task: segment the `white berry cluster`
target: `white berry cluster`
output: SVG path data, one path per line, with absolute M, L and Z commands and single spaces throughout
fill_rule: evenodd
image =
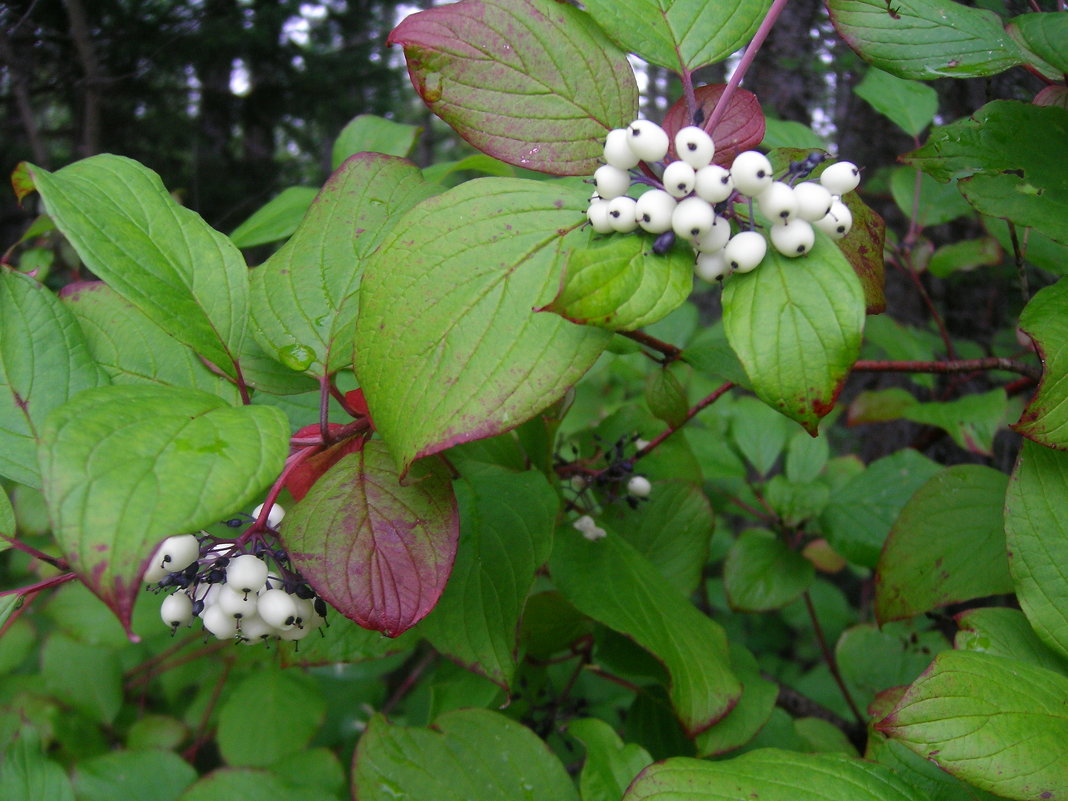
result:
M 298 641 L 325 623 L 326 606 L 299 574 L 291 570 L 285 550 L 269 548 L 262 538 L 252 538 L 250 551 L 236 540 L 220 539 L 201 533 L 170 536 L 158 546 L 143 576 L 149 590 L 164 591 L 174 589 L 164 600 L 160 612 L 163 622 L 174 631 L 199 619 L 204 629 L 219 639 L 255 644 L 273 640 Z M 275 503 L 266 517 L 269 530 L 276 528 L 284 516 L 283 508 Z M 250 516 L 255 520 L 262 509 L 261 504 Z
M 678 238 L 687 241 L 695 252 L 695 274 L 708 281 L 721 280 L 733 272 L 750 272 L 760 264 L 767 252 L 767 241 L 752 218 L 753 200 L 770 223 L 766 233 L 773 247 L 788 258 L 807 254 L 815 243 L 814 227 L 837 240 L 846 235 L 852 226 L 852 215 L 840 197 L 859 185 L 859 169 L 850 162 L 836 162 L 825 169 L 818 181 L 798 181 L 821 162 L 818 156 L 791 165 L 783 180 L 775 180 L 769 159 L 755 150 L 738 153 L 729 170 L 712 162 L 716 145 L 704 130 L 695 126 L 684 127 L 675 135 L 674 144 L 678 159 L 665 164 L 669 149 L 669 136 L 659 125 L 647 120 L 636 120 L 627 127 L 610 131 L 603 146 L 605 163 L 594 172 L 595 191 L 587 210 L 588 221 L 597 233 L 629 233 L 639 228 L 659 236 L 653 251 L 665 253 Z M 735 203 L 748 202 L 749 210 L 744 229 Z M 628 194 L 634 184 L 649 187 L 635 198 Z M 637 168 L 642 161 L 650 169 L 646 173 Z M 731 217 L 740 230 L 732 232 Z

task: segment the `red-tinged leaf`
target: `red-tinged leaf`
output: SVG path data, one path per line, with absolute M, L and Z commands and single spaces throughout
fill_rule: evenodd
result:
M 1068 324 L 1064 312 L 1068 304 L 1068 280 L 1061 279 L 1057 284 L 1044 288 L 1031 299 L 1020 318 L 1020 327 L 1035 341 L 1044 369 L 1038 389 L 1019 421 L 1011 427 L 1024 436 L 1042 445 L 1068 451 Z
M 30 172 L 30 166 L 28 162 L 23 161 L 18 164 L 12 173 L 11 178 L 11 183 L 17 199 L 20 204 L 25 197 L 35 191 L 35 187 L 33 178 Z
M 325 450 L 309 458 L 296 467 L 287 475 L 284 486 L 297 501 L 301 500 L 320 477 L 347 454 L 354 453 L 362 449 L 366 440 L 361 434 L 343 440 L 334 444 Z M 312 429 L 318 432 L 318 426 L 314 425 L 301 430 Z M 331 429 L 340 428 L 340 424 L 330 424 Z
M 725 88 L 726 84 L 712 84 L 697 87 L 695 91 L 698 107 L 703 113 L 706 123 L 702 126 L 712 137 L 716 146 L 714 163 L 729 167 L 738 153 L 755 148 L 762 141 L 765 131 L 765 120 L 757 96 L 745 89 L 737 89 L 730 99 L 726 111 L 714 129 L 710 129 L 708 125 L 713 111 Z M 682 128 L 692 124 L 685 98 L 681 98 L 668 110 L 662 125 L 673 144 L 675 133 Z M 669 153 L 669 161 L 677 158 L 672 143 Z
M 348 408 L 357 416 L 367 417 L 371 424 L 372 428 L 374 428 L 369 409 L 362 388 L 359 388 L 345 393 L 345 402 Z
M 361 625 L 395 637 L 423 618 L 436 605 L 451 571 L 459 535 L 459 518 L 455 498 L 445 469 L 437 460 L 423 460 L 409 475 L 404 485 L 384 443 L 373 439 L 361 450 L 345 455 L 316 482 L 286 518 L 283 535 L 295 566 L 330 605 Z
M 590 175 L 599 164 L 606 131 L 629 123 L 637 115 L 637 89 L 628 59 L 583 12 L 567 4 L 545 0 L 466 0 L 431 8 L 407 17 L 391 34 L 387 43 L 403 45 L 411 81 L 428 106 L 476 148 L 509 164 L 558 175 Z

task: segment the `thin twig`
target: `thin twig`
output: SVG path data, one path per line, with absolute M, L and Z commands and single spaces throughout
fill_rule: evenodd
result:
M 1042 369 L 1037 367 L 1003 357 L 985 357 L 980 359 L 935 361 L 857 360 L 852 369 L 857 372 L 907 372 L 944 374 L 988 370 L 1002 370 L 1019 374 L 1037 381 L 1042 378 Z
M 682 354 L 682 350 L 678 347 L 647 334 L 641 331 L 624 331 L 619 333 L 623 336 L 660 353 L 665 357 L 659 360 L 662 364 L 668 364 L 680 358 Z
M 713 403 L 729 390 L 734 387 L 733 383 L 728 381 L 688 410 L 684 418 L 678 426 L 670 427 L 653 439 L 636 453 L 635 459 L 640 459 L 650 453 L 672 434 L 681 428 L 698 413 Z
M 809 591 L 804 591 L 803 597 L 817 640 L 825 661 L 846 702 L 860 726 L 865 726 L 865 720 L 861 714 L 839 670 L 834 654 L 830 649 L 819 621 Z

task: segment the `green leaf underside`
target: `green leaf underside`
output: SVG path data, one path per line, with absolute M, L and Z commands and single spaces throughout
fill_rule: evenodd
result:
M 1020 318 L 1020 328 L 1033 338 L 1040 352 L 1044 367 L 1042 378 L 1037 391 L 1018 422 L 1012 427 L 1019 433 L 1040 444 L 1064 450 L 1068 448 L 1068 317 L 1064 314 L 1068 306 L 1068 280 L 1061 279 L 1057 284 L 1044 288 L 1034 296 L 1025 308 Z
M 332 150 L 332 169 L 337 170 L 342 163 L 355 154 L 362 152 L 370 152 L 405 158 L 411 153 L 422 129 L 413 125 L 400 123 L 371 114 L 361 114 L 350 120 L 341 131 L 334 143 Z
M 988 607 L 965 611 L 955 618 L 960 629 L 955 636 L 954 645 L 955 649 L 979 652 L 1016 659 L 1068 675 L 1068 659 L 1045 644 L 1037 635 L 1022 612 L 1011 608 Z
M 625 0 L 614 2 L 607 0 L 588 0 L 585 5 L 597 22 L 625 49 L 654 64 L 678 71 L 683 68 L 691 70 L 720 61 L 747 43 L 753 36 L 771 4 L 771 0 L 682 0 L 676 3 L 665 0 Z
M 346 161 L 327 181 L 294 236 L 252 274 L 251 303 L 255 336 L 267 353 L 276 354 L 295 347 L 310 349 L 314 354 L 305 371 L 314 375 L 334 372 L 351 363 L 357 305 L 355 301 L 363 266 L 397 219 L 415 204 L 441 190 L 423 181 L 419 169 L 403 159 L 372 153 L 362 153 Z
M 1068 41 L 1068 15 L 1057 13 L 1028 13 L 1013 18 L 1007 28 L 1007 32 L 1022 48 L 1030 63 L 1037 67 L 1052 80 L 1063 80 L 1064 73 L 1068 71 L 1068 51 L 1065 46 Z
M 456 552 L 460 524 L 455 499 L 445 467 L 432 460 L 420 464 L 421 472 L 404 486 L 384 443 L 372 439 L 359 451 L 346 455 L 318 479 L 309 492 L 287 515 L 282 532 L 295 567 L 335 609 L 361 625 L 394 637 L 411 627 L 435 606 L 448 578 Z
M 934 129 L 925 145 L 902 158 L 942 182 L 957 177 L 960 191 L 974 208 L 985 214 L 1009 220 L 1019 226 L 1031 227 L 1060 242 L 1068 242 L 1068 171 L 1059 143 L 1068 140 L 1068 108 L 1038 106 L 1017 101 L 1000 100 L 988 103 L 967 118 Z M 1028 137 L 1021 136 L 1020 131 L 1029 131 Z
M 781 608 L 795 599 L 808 588 L 814 576 L 814 566 L 799 553 L 790 549 L 783 541 L 768 531 L 754 529 L 742 532 L 731 546 L 724 565 L 724 580 L 727 597 L 732 608 L 739 611 L 756 612 Z
M 858 801 L 929 801 L 923 795 L 908 785 L 894 773 L 884 767 L 838 754 L 805 754 L 766 747 L 730 760 L 714 762 L 677 757 L 653 765 L 642 772 L 623 797 L 623 801 L 736 801 L 740 798 L 758 798 L 762 801 Z
M 731 642 L 730 649 L 732 668 L 742 685 L 743 692 L 734 708 L 721 720 L 698 736 L 695 741 L 698 756 L 713 756 L 726 753 L 747 743 L 761 730 L 770 718 L 779 694 L 779 684 L 761 677 L 759 665 L 751 652 L 743 646 Z
M 888 5 L 886 0 L 828 0 L 828 9 L 838 34 L 868 62 L 898 77 L 926 80 L 944 76 L 961 78 L 992 75 L 1022 63 L 1022 54 L 1003 28 L 1000 18 L 991 11 L 970 8 L 950 0 L 898 0 Z
M 568 525 L 557 532 L 550 564 L 552 577 L 563 594 L 577 609 L 609 627 L 631 638 L 663 662 L 670 675 L 669 695 L 676 712 L 685 729 L 692 735 L 703 731 L 727 714 L 738 700 L 742 688 L 731 670 L 726 637 L 721 627 L 701 613 L 663 578 L 653 565 L 624 540 L 613 533 L 598 541 L 589 541 Z
M 192 388 L 214 394 L 233 405 L 241 402 L 237 387 L 231 382 L 209 370 L 193 351 L 170 336 L 103 282 L 87 282 L 70 285 L 61 292 L 62 303 L 73 315 L 83 332 L 90 352 L 115 384 L 142 384 Z
M 606 131 L 628 124 L 637 115 L 637 87 L 627 58 L 581 10 L 550 0 L 465 0 L 408 16 L 390 35 L 388 44 L 402 44 L 414 86 L 430 108 L 476 148 L 509 164 L 559 175 L 589 175 L 599 166 Z
M 871 568 L 876 566 L 885 540 L 900 511 L 916 490 L 941 471 L 941 466 L 910 448 L 874 462 L 832 494 L 831 499 L 822 516 L 824 534 L 837 551 L 854 563 Z
M 866 303 L 859 279 L 839 249 L 819 231 L 814 249 L 804 258 L 790 259 L 769 248 L 763 263 L 752 273 L 734 276 L 723 289 L 723 316 L 727 337 L 752 382 L 754 392 L 770 406 L 802 424 L 810 433 L 815 434 L 820 419 L 832 409 L 838 393 L 859 352 Z
M 982 789 L 1012 799 L 1063 799 L 1068 785 L 1068 762 L 1065 758 L 1065 744 L 1068 740 L 1068 677 L 1012 659 L 970 652 L 948 651 L 939 655 L 927 672 L 913 683 L 889 716 L 877 725 L 882 732 L 950 773 Z
M 878 112 L 888 118 L 910 135 L 917 137 L 933 119 L 938 109 L 938 95 L 934 89 L 922 83 L 902 79 L 874 67 L 866 72 L 862 81 L 854 88 L 854 92 L 868 103 Z
M 476 477 L 455 483 L 461 522 L 461 539 L 452 573 L 440 601 L 419 629 L 438 650 L 508 689 L 516 667 L 517 631 L 523 605 L 533 583 L 536 569 L 548 559 L 559 499 L 541 473 L 526 473 Z
M 142 571 L 158 542 L 170 535 L 193 531 L 223 519 L 253 499 L 281 469 L 288 450 L 288 427 L 283 413 L 271 407 L 229 407 L 216 396 L 194 390 L 146 386 L 112 386 L 89 390 L 50 414 L 42 431 L 39 452 L 43 483 L 56 539 L 71 565 L 81 578 L 128 626 Z
M 0 266 L 0 474 L 25 485 L 40 488 L 41 480 L 37 460 L 38 432 L 48 413 L 81 391 L 108 383 L 107 377 L 93 359 L 82 331 L 68 309 L 45 287 L 29 277 Z
M 578 794 L 564 767 L 532 731 L 498 713 L 481 709 L 469 709 L 445 713 L 435 720 L 433 730 L 393 725 L 380 716 L 374 717 L 361 737 L 353 760 L 353 797 L 366 801 L 395 801 L 399 798 L 430 799 L 437 801 L 578 801 Z
M 959 465 L 944 470 L 918 489 L 902 510 L 889 535 L 877 568 L 875 608 L 877 619 L 882 622 L 910 617 L 948 604 L 1011 591 L 1013 587 L 1008 571 L 1002 511 L 1008 478 L 1001 472 L 980 465 Z
M 585 232 L 568 233 L 581 224 L 587 200 L 583 193 L 523 179 L 487 178 L 470 181 L 423 203 L 404 216 L 367 267 L 360 292 L 361 309 L 357 326 L 356 372 L 377 426 L 402 470 L 415 459 L 460 443 L 492 436 L 514 427 L 557 400 L 593 363 L 613 335 L 608 331 L 573 324 L 555 315 L 532 312 L 559 283 L 560 263 L 575 239 L 585 240 Z
M 650 238 L 638 235 L 613 235 L 604 240 L 573 251 L 568 259 L 563 283 L 557 297 L 544 309 L 556 313 L 575 323 L 593 325 L 613 331 L 632 331 L 656 322 L 685 302 L 693 288 L 693 255 L 689 247 L 675 247 L 663 256 L 653 253 Z
M 223 235 L 209 227 L 196 213 L 178 205 L 154 172 L 127 158 L 106 154 L 84 159 L 53 173 L 30 166 L 35 185 L 53 219 L 89 269 L 171 335 L 235 378 L 235 360 L 241 351 L 248 310 L 248 271 L 238 249 Z
M 580 778 L 580 794 L 583 801 L 617 801 L 637 774 L 654 760 L 640 744 L 624 743 L 608 724 L 598 718 L 584 718 L 568 723 L 567 733 L 582 742 L 586 749 L 586 757 Z
M 1068 454 L 1025 441 L 1010 482 L 1005 505 L 1005 523 L 1010 570 L 1020 605 L 1034 629 L 1044 642 L 1064 656 L 1068 656 L 1068 521 L 1064 518 L 1068 505 Z
M 312 187 L 295 186 L 286 188 L 251 215 L 230 234 L 231 241 L 239 248 L 248 248 L 286 239 L 296 230 L 318 192 Z

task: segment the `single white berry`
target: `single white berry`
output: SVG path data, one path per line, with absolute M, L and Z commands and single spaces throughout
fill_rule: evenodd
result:
M 273 504 L 267 516 L 267 526 L 273 529 L 277 528 L 285 514 L 283 507 L 278 504 Z M 254 508 L 251 514 L 253 518 L 258 518 L 263 507 L 263 503 Z
M 284 641 L 298 641 L 309 635 L 312 631 L 312 627 L 297 627 L 295 626 L 289 629 L 278 631 L 279 638 Z
M 677 236 L 694 241 L 708 233 L 713 227 L 716 221 L 716 216 L 712 207 L 705 201 L 697 197 L 689 197 L 679 202 L 672 215 L 672 227 Z
M 778 223 L 772 226 L 770 233 L 770 237 L 772 244 L 780 254 L 792 258 L 804 255 L 812 249 L 815 240 L 815 236 L 811 223 L 801 219 L 795 219 L 785 223 Z
M 154 583 L 160 580 L 170 573 L 182 571 L 194 562 L 199 557 L 199 542 L 196 536 L 192 534 L 183 534 L 169 537 L 162 542 L 156 550 L 143 577 L 145 583 Z
M 636 120 L 628 126 L 628 142 L 632 151 L 638 158 L 647 162 L 654 162 L 663 160 L 668 152 L 669 139 L 667 133 L 657 124 L 647 120 Z
M 852 162 L 841 161 L 830 165 L 820 174 L 820 182 L 831 194 L 840 196 L 854 190 L 859 185 L 860 171 Z
M 636 209 L 636 200 L 627 196 L 620 196 L 609 201 L 608 214 L 609 223 L 614 231 L 622 233 L 627 233 L 637 228 Z
M 238 629 L 237 636 L 240 641 L 246 644 L 252 645 L 265 642 L 271 638 L 277 636 L 279 632 L 257 615 L 241 620 Z
M 813 223 L 814 226 L 835 240 L 839 240 L 848 234 L 851 229 L 853 222 L 852 214 L 847 206 L 838 199 L 832 204 L 831 209 L 825 217 Z
M 709 283 L 720 282 L 732 272 L 730 266 L 726 259 L 724 249 L 715 252 L 699 253 L 695 262 L 694 271 L 699 278 Z
M 675 149 L 679 159 L 687 163 L 696 170 L 708 165 L 711 161 L 715 153 L 714 142 L 707 132 L 697 126 L 688 126 L 679 130 L 674 137 Z
M 760 211 L 774 223 L 786 222 L 797 216 L 799 205 L 792 188 L 784 182 L 774 181 L 756 197 Z
M 625 194 L 629 189 L 631 181 L 630 175 L 625 171 L 609 164 L 605 164 L 597 168 L 594 174 L 594 178 L 598 195 L 605 200 L 610 200 Z
M 729 240 L 731 232 L 728 220 L 718 215 L 715 215 L 712 227 L 693 242 L 695 247 L 700 253 L 713 253 L 722 250 Z
M 677 204 L 677 199 L 664 190 L 656 189 L 650 189 L 643 193 L 636 201 L 636 219 L 639 226 L 647 232 L 657 234 L 663 233 L 671 229 L 672 214 Z
M 755 269 L 761 262 L 766 254 L 767 244 L 765 238 L 757 231 L 743 231 L 731 238 L 724 249 L 724 257 L 734 272 L 746 273 Z
M 635 475 L 630 478 L 627 484 L 627 492 L 631 495 L 637 497 L 644 498 L 650 495 L 652 488 L 651 482 L 646 477 L 639 475 Z
M 228 584 L 222 587 L 215 603 L 224 613 L 236 619 L 241 619 L 254 616 L 257 612 L 257 595 L 253 592 L 246 593 L 235 589 Z
M 587 211 L 587 217 L 594 231 L 601 234 L 613 233 L 613 229 L 611 225 L 609 215 L 609 201 L 601 199 L 591 201 Z
M 271 589 L 259 596 L 257 603 L 257 613 L 269 625 L 280 630 L 288 630 L 296 625 L 299 610 L 295 601 L 295 597 L 281 589 Z
M 833 197 L 828 189 L 821 184 L 813 181 L 807 181 L 797 184 L 793 189 L 798 205 L 798 215 L 801 219 L 811 222 L 815 222 L 823 218 L 829 212 L 833 202 Z
M 219 639 L 233 639 L 237 633 L 237 627 L 236 620 L 224 612 L 216 603 L 205 610 L 202 616 L 204 628 Z
M 709 165 L 696 171 L 694 192 L 700 197 L 710 203 L 719 203 L 727 199 L 734 190 L 734 184 L 730 171 L 718 165 Z
M 666 191 L 677 198 L 684 198 L 693 191 L 695 183 L 695 169 L 684 161 L 674 161 L 665 168 L 662 177 L 662 182 Z
M 189 623 L 193 617 L 192 610 L 193 604 L 189 596 L 185 592 L 179 591 L 166 597 L 161 605 L 160 612 L 161 618 L 165 624 L 174 630 L 181 626 Z
M 622 170 L 628 170 L 637 166 L 640 160 L 631 148 L 628 142 L 629 133 L 627 129 L 621 128 L 610 131 L 606 138 L 604 148 L 604 159 L 610 165 Z
M 746 196 L 755 197 L 772 183 L 773 179 L 771 162 L 762 154 L 756 151 L 744 151 L 736 157 L 730 169 L 735 189 Z
M 226 569 L 226 580 L 229 587 L 236 592 L 247 595 L 256 593 L 265 584 L 268 573 L 268 567 L 263 560 L 252 554 L 244 554 L 231 559 Z

